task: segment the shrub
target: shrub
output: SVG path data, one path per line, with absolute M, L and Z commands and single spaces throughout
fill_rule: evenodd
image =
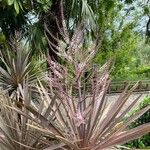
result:
M 150 133 L 147 133 L 147 135 L 145 135 L 142 137 L 136 140 L 134 140 L 126 144 L 126 146 L 130 147 L 131 148 L 148 148 L 150 145 Z M 150 122 L 150 110 L 149 110 L 140 117 L 130 125 L 130 128 L 134 128 L 138 126 L 143 124 L 148 123 Z M 150 105 L 150 97 L 146 97 L 143 102 L 140 103 L 139 107 L 136 111 L 136 112 Z

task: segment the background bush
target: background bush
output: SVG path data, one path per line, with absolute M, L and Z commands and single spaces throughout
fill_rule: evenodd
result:
M 148 134 L 138 139 L 132 141 L 126 144 L 127 147 L 134 148 L 150 148 L 150 133 L 148 133 Z M 130 128 L 133 128 L 143 124 L 148 123 L 150 122 L 150 110 L 145 113 L 139 118 L 134 122 L 131 124 Z M 146 106 L 150 105 L 150 97 L 146 97 L 142 103 L 140 103 L 139 108 L 134 112 L 136 112 L 141 109 L 146 107 Z

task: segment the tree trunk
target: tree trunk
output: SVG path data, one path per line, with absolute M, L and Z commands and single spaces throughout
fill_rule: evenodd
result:
M 52 0 L 52 5 L 50 9 L 47 13 L 42 13 L 40 19 L 40 20 L 42 23 L 44 27 L 44 24 L 46 25 L 48 29 L 54 37 L 58 38 L 59 40 L 60 36 L 60 33 L 59 27 L 60 27 L 62 26 L 61 23 L 62 25 L 61 10 L 61 0 Z M 55 46 L 51 45 L 53 44 L 57 46 L 58 44 L 56 40 L 49 34 L 45 28 L 44 28 L 44 32 L 46 35 L 46 36 L 48 39 L 52 44 L 49 44 L 48 47 L 48 54 L 51 58 L 54 61 L 58 61 L 59 59 L 55 52 L 53 51 L 57 51 L 55 47 Z M 59 26 L 58 28 L 58 23 L 59 25 Z
M 149 43 L 150 35 L 150 15 L 147 23 L 146 26 L 146 44 Z

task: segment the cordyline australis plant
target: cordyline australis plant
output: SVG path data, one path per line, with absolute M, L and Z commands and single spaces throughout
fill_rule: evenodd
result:
M 150 132 L 150 123 L 145 124 L 132 129 L 127 129 L 128 125 L 143 114 L 150 109 L 150 105 L 131 116 L 127 115 L 139 98 L 133 99 L 132 103 L 128 106 L 124 107 L 127 102 L 128 104 L 128 99 L 132 92 L 139 84 L 134 85 L 129 91 L 127 86 L 126 88 L 114 102 L 109 102 L 106 95 L 110 83 L 109 74 L 109 70 L 111 61 L 109 61 L 100 68 L 93 66 L 91 62 L 96 52 L 97 47 L 97 42 L 89 44 L 85 47 L 83 34 L 84 30 L 81 26 L 77 27 L 71 39 L 64 23 L 61 32 L 64 38 L 60 42 L 57 38 L 53 37 L 58 42 L 57 46 L 48 41 L 50 46 L 55 47 L 56 53 L 62 60 L 62 64 L 53 61 L 50 57 L 48 61 L 50 66 L 49 73 L 46 79 L 49 86 L 42 85 L 40 81 L 36 86 L 37 91 L 39 96 L 37 101 L 41 102 L 37 104 L 31 102 L 30 92 L 24 92 L 24 87 L 19 87 L 23 96 L 21 98 L 24 103 L 17 103 L 17 106 L 12 102 L 2 105 L 2 110 L 5 105 L 5 110 L 14 111 L 12 112 L 20 113 L 21 119 L 15 119 L 14 123 L 17 123 L 17 130 L 12 130 L 15 131 L 19 131 L 15 137 L 11 133 L 13 132 L 8 132 L 1 129 L 0 144 L 3 144 L 8 150 L 12 149 L 6 145 L 9 143 L 18 144 L 17 150 L 27 150 L 31 149 L 48 150 L 57 150 L 61 149 L 66 150 L 97 150 L 108 149 L 117 145 L 125 143 L 130 140 L 137 138 L 149 132 Z M 10 117 L 6 123 L 9 129 L 16 129 L 16 125 L 12 127 L 15 124 L 10 124 Z M 4 112 L 1 119 L 5 121 L 5 114 Z M 36 129 L 38 131 L 36 135 L 32 136 Z M 23 140 L 19 140 L 20 135 Z M 19 109 L 18 105 L 23 106 Z M 32 139 L 31 142 L 28 138 Z M 28 96 L 24 96 L 28 93 Z
M 126 116 L 128 112 L 132 109 L 134 105 L 139 99 L 139 97 L 133 100 L 131 104 L 125 108 L 123 108 L 128 101 L 129 96 L 131 95 L 133 90 L 138 86 L 138 83 L 133 86 L 129 91 L 127 86 L 126 88 L 119 97 L 119 98 L 112 103 L 108 102 L 106 96 L 108 88 L 110 83 L 109 76 L 110 61 L 105 64 L 99 69 L 92 66 L 91 60 L 95 55 L 96 49 L 98 48 L 96 43 L 90 44 L 85 48 L 83 44 L 83 30 L 80 26 L 76 29 L 74 34 L 70 40 L 68 32 L 64 26 L 63 34 L 64 32 L 64 42 L 60 41 L 58 46 L 52 45 L 57 48 L 57 55 L 61 57 L 65 61 L 64 66 L 58 63 L 53 61 L 49 58 L 50 69 L 51 73 L 48 78 L 49 84 L 49 89 L 40 88 L 41 94 L 43 101 L 42 103 L 47 103 L 43 108 L 43 113 L 49 118 L 49 122 L 51 125 L 52 130 L 48 129 L 38 128 L 37 129 L 54 138 L 59 140 L 58 144 L 55 144 L 55 148 L 66 149 L 83 150 L 93 150 L 108 149 L 108 148 L 116 145 L 125 143 L 128 141 L 141 136 L 150 131 L 150 123 L 143 125 L 133 129 L 127 129 L 128 125 L 140 116 L 145 112 L 150 109 L 150 105 L 132 116 Z M 49 40 L 49 45 L 53 44 Z M 87 89 L 87 83 L 89 86 Z M 49 147 L 50 150 L 53 147 Z M 86 73 L 89 74 L 85 76 Z
M 63 61 L 64 65 L 53 61 L 49 58 L 50 73 L 47 79 L 50 87 L 44 87 L 40 82 L 37 86 L 41 99 L 41 104 L 37 107 L 39 115 L 34 117 L 34 121 L 36 117 L 40 123 L 41 122 L 40 126 L 27 124 L 28 126 L 37 130 L 45 135 L 45 139 L 49 137 L 50 141 L 54 141 L 45 150 L 59 149 L 86 150 L 98 150 L 107 149 L 116 145 L 125 143 L 130 140 L 137 138 L 149 132 L 150 132 L 150 123 L 145 124 L 132 129 L 127 129 L 128 125 L 148 110 L 150 109 L 149 105 L 132 116 L 127 116 L 127 113 L 132 109 L 134 105 L 139 99 L 139 97 L 133 100 L 129 106 L 124 107 L 127 102 L 128 104 L 128 99 L 132 92 L 139 84 L 135 84 L 129 91 L 127 87 L 113 103 L 107 101 L 107 91 L 110 83 L 109 74 L 109 70 L 111 61 L 109 61 L 100 68 L 92 67 L 91 59 L 95 56 L 95 52 L 97 48 L 97 44 L 93 42 L 85 48 L 83 42 L 83 30 L 81 26 L 76 29 L 74 34 L 70 40 L 69 35 L 64 25 L 62 32 L 64 37 L 63 41 L 58 41 L 58 46 L 54 45 L 57 50 L 57 54 Z M 29 111 L 34 115 L 35 115 L 35 112 Z M 52 43 L 49 40 L 50 47 Z M 23 106 L 27 109 L 29 107 Z

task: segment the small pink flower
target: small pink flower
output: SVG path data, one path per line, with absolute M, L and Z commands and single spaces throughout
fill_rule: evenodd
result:
M 82 113 L 78 110 L 76 114 L 75 113 L 76 126 L 80 126 L 81 124 L 85 124 L 85 119 L 83 117 Z

